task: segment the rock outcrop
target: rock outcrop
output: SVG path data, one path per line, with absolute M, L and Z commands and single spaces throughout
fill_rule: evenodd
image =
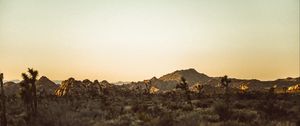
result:
M 55 95 L 60 96 L 91 96 L 100 95 L 102 94 L 104 89 L 110 86 L 111 84 L 110 85 L 107 81 L 103 81 L 99 83 L 96 79 L 94 82 L 89 81 L 91 80 L 86 79 L 82 81 L 76 80 L 73 78 L 69 78 L 68 80 L 62 81 L 62 82 L 59 88 L 55 91 Z
M 291 92 L 300 92 L 300 84 L 298 84 L 288 87 L 288 91 Z
M 159 92 L 159 89 L 153 86 L 151 86 L 150 89 L 149 93 L 151 94 L 155 94 Z

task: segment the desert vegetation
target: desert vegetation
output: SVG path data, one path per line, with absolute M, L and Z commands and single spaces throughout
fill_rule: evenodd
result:
M 4 79 L 3 73 L 0 73 L 0 78 L 1 92 L 1 106 L 0 104 L 1 108 L 1 113 L 0 117 L 1 116 L 0 120 L 1 122 L 0 121 L 1 126 L 7 126 L 6 111 L 6 99 L 3 87 L 3 77 Z
M 87 79 L 82 81 L 71 78 L 62 82 L 59 87 L 53 90 L 53 94 L 46 94 L 40 93 L 38 83 L 45 82 L 38 78 L 38 72 L 32 69 L 28 69 L 28 74 L 21 74 L 24 80 L 20 82 L 21 90 L 21 94 L 11 95 L 4 95 L 6 88 L 3 88 L 1 80 L 1 126 L 5 125 L 2 120 L 7 119 L 7 126 L 125 126 L 129 125 L 138 126 L 197 126 L 201 125 L 206 126 L 251 126 L 255 125 L 270 126 L 276 125 L 283 126 L 296 126 L 300 124 L 300 94 L 296 91 L 292 92 L 287 90 L 282 92 L 276 91 L 275 86 L 271 85 L 268 91 L 263 91 L 251 90 L 250 84 L 241 84 L 234 88 L 236 81 L 226 76 L 216 79 L 221 87 L 198 83 L 194 85 L 192 80 L 184 74 L 180 74 L 175 82 L 167 82 L 175 84 L 173 88 L 169 90 L 158 90 L 160 86 L 157 81 L 152 81 L 146 80 L 139 83 L 135 83 L 120 85 L 115 85 L 105 81 L 91 81 Z M 206 80 L 211 83 L 215 81 Z M 157 89 L 155 92 L 150 89 Z M 192 88 L 190 87 L 195 87 L 195 92 Z M 176 78 L 173 73 L 172 77 Z

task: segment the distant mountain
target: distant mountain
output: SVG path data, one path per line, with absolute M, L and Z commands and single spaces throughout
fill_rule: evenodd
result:
M 114 82 L 111 84 L 119 85 L 128 84 L 132 82 L 121 81 L 117 81 L 119 82 Z
M 55 91 L 59 86 L 49 79 L 47 77 L 43 76 L 38 80 L 37 79 L 36 85 L 38 94 L 39 93 L 43 93 L 47 95 L 54 95 L 55 93 Z
M 189 86 L 191 86 L 197 84 L 201 84 L 206 85 L 208 84 L 216 86 L 218 83 L 218 81 L 214 78 L 209 77 L 206 75 L 202 73 L 197 72 L 195 69 L 187 69 L 185 70 L 178 70 L 168 74 L 164 75 L 161 77 L 157 79 L 156 77 L 149 79 L 154 87 L 155 87 L 161 90 L 159 91 L 164 91 L 174 89 L 179 82 L 181 81 L 181 77 L 184 77 L 186 80 Z M 146 87 L 143 81 L 138 81 L 140 82 L 133 82 L 128 86 L 132 89 L 136 88 L 137 86 L 143 89 L 147 88 Z
M 98 82 L 96 79 L 93 83 L 90 80 L 86 79 L 82 81 L 71 78 L 67 80 L 63 81 L 56 81 L 54 82 L 43 75 L 36 83 L 37 89 L 37 93 L 40 94 L 63 96 L 68 95 L 89 95 L 102 94 L 105 88 L 106 93 L 113 94 L 119 93 L 125 90 L 144 91 L 146 88 L 145 81 L 135 82 L 117 82 L 112 84 L 106 81 Z M 194 69 L 186 69 L 184 70 L 178 70 L 168 74 L 164 75 L 159 78 L 154 77 L 146 81 L 150 81 L 152 85 L 151 89 L 156 89 L 160 92 L 166 91 L 174 89 L 178 83 L 180 83 L 182 77 L 185 78 L 190 88 L 195 91 L 196 85 L 203 85 L 205 92 L 209 93 L 214 92 L 218 92 L 224 88 L 220 88 L 220 81 L 222 77 L 210 77 L 203 73 L 200 73 Z M 282 91 L 287 88 L 295 86 L 298 89 L 300 82 L 300 77 L 296 78 L 291 78 L 279 79 L 272 81 L 262 81 L 254 79 L 249 80 L 232 78 L 229 77 L 232 81 L 228 87 L 234 88 L 238 88 L 242 85 L 247 85 L 250 91 L 268 91 L 269 88 L 276 85 L 278 89 Z M 5 92 L 8 96 L 20 94 L 20 85 L 18 80 L 6 82 L 5 81 L 4 86 Z M 60 83 L 59 85 L 56 83 Z
M 36 82 L 37 93 L 38 95 L 42 93 L 43 93 L 47 95 L 54 95 L 54 91 L 55 91 L 57 87 L 58 89 L 58 85 L 51 81 L 51 80 L 44 76 L 43 76 L 38 80 Z M 5 82 L 4 85 L 5 93 L 7 96 L 18 95 L 20 94 L 21 90 L 20 82 L 16 83 L 11 81 L 7 82 Z
M 14 80 L 4 80 L 4 84 L 6 82 L 10 82 L 19 83 L 21 81 L 17 79 Z
M 220 86 L 220 82 L 222 77 L 210 77 L 202 73 L 197 72 L 195 69 L 187 69 L 183 70 L 178 70 L 163 76 L 158 79 L 155 77 L 151 78 L 152 85 L 160 89 L 161 91 L 174 89 L 181 79 L 183 76 L 190 87 L 197 84 L 206 85 L 208 85 L 204 87 L 216 87 Z M 266 90 L 271 87 L 275 85 L 279 88 L 288 87 L 292 86 L 296 84 L 300 84 L 300 78 L 292 78 L 280 79 L 273 81 L 262 81 L 254 79 L 250 80 L 240 79 L 231 78 L 232 82 L 230 83 L 230 87 L 235 88 L 239 88 L 241 84 L 246 84 L 249 88 L 249 90 L 257 90 L 259 91 Z M 129 87 L 133 89 L 138 86 L 144 89 L 145 87 L 143 80 L 138 82 L 134 82 L 130 84 L 129 83 Z
M 187 80 L 192 83 L 195 82 L 203 80 L 209 80 L 210 78 L 206 75 L 198 72 L 194 69 L 188 69 L 186 70 L 178 70 L 174 72 L 167 74 L 159 78 L 159 80 L 166 81 L 178 81 L 178 83 L 181 79 L 181 77 L 183 77 Z
M 218 81 L 214 78 L 208 76 L 202 73 L 197 72 L 196 70 L 191 68 L 191 69 L 182 70 L 178 70 L 174 72 L 167 74 L 159 78 L 159 80 L 167 82 L 169 81 L 173 81 L 177 82 L 177 83 L 181 81 L 181 77 L 185 78 L 187 82 L 189 85 L 193 85 L 197 83 L 203 84 L 204 85 L 208 84 L 213 85 L 217 85 L 218 83 Z
M 62 81 L 63 80 L 52 80 L 55 84 L 60 85 Z
M 10 82 L 5 82 L 4 85 L 4 89 L 5 95 L 10 96 L 20 94 L 20 87 L 19 83 L 14 83 L 16 82 L 8 81 Z
M 254 79 L 249 80 L 243 79 L 241 79 L 231 78 L 232 82 L 230 84 L 231 87 L 237 88 L 241 85 L 244 84 L 248 86 L 249 88 L 249 90 L 263 91 L 267 91 L 270 87 L 272 87 L 276 85 L 277 89 L 281 89 L 281 90 L 285 87 L 289 87 L 298 84 L 300 84 L 300 79 L 298 78 L 293 78 L 279 79 L 272 81 L 262 81 Z M 220 81 L 221 79 L 221 77 L 215 77 L 216 80 Z

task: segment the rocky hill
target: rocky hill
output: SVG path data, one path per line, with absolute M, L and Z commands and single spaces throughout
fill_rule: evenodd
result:
M 184 70 L 178 70 L 174 72 L 167 74 L 163 76 L 158 79 L 155 76 L 151 79 L 149 79 L 154 87 L 156 87 L 162 91 L 174 89 L 176 86 L 176 84 L 180 82 L 181 77 L 185 77 L 186 81 L 190 87 L 193 87 L 193 85 L 204 85 L 204 88 L 212 91 L 214 90 L 211 89 L 220 87 L 220 83 L 221 77 L 210 77 L 202 73 L 197 72 L 195 69 L 188 69 Z M 241 84 L 242 85 L 247 85 L 249 88 L 249 90 L 262 91 L 267 91 L 271 86 L 272 88 L 275 84 L 276 85 L 278 89 L 283 90 L 283 88 L 289 87 L 298 84 L 300 84 L 300 78 L 292 78 L 280 79 L 273 81 L 262 81 L 253 79 L 251 80 L 239 79 L 231 78 L 232 82 L 230 83 L 230 87 L 233 88 L 239 88 Z M 144 81 L 139 81 L 141 82 L 134 82 L 128 85 L 132 89 L 139 87 L 143 89 L 145 89 Z
M 47 77 L 43 76 L 36 82 L 37 92 L 37 93 L 45 95 L 54 95 L 55 93 L 55 91 L 59 86 L 49 79 Z
M 69 78 L 68 80 L 62 81 L 61 85 L 56 89 L 55 94 L 55 95 L 60 96 L 69 96 L 67 95 L 76 96 L 90 96 L 99 95 L 104 92 L 103 91 L 104 89 L 109 87 L 113 85 L 106 81 L 105 80 L 101 82 L 98 82 L 98 80 L 96 80 L 93 82 L 89 81 L 91 80 L 86 79 L 82 81 L 78 80 L 76 80 L 73 78 Z
M 57 85 L 49 79 L 47 77 L 43 76 L 38 80 L 36 82 L 37 94 L 40 95 L 54 95 L 54 91 L 58 88 L 58 85 Z M 16 95 L 17 96 L 19 95 L 21 91 L 21 87 L 19 83 L 11 82 L 12 81 L 8 82 L 5 82 L 4 85 L 5 94 L 8 96 Z
M 190 88 L 190 89 L 194 90 L 195 85 L 203 85 L 203 91 L 207 93 L 218 92 L 224 88 L 220 88 L 220 83 L 221 77 L 210 77 L 202 73 L 197 72 L 195 69 L 187 69 L 185 70 L 178 70 L 171 73 L 165 75 L 159 78 L 154 77 L 150 79 L 143 81 L 128 83 L 130 84 L 118 85 L 111 84 L 106 81 L 99 82 L 96 80 L 93 82 L 87 79 L 80 81 L 73 78 L 69 78 L 68 80 L 62 81 L 60 85 L 56 84 L 45 76 L 43 76 L 36 82 L 37 90 L 38 95 L 42 94 L 45 95 L 52 95 L 63 96 L 70 95 L 74 96 L 78 95 L 82 96 L 86 95 L 91 96 L 106 93 L 110 94 L 114 94 L 126 91 L 133 91 L 144 92 L 146 88 L 145 82 L 150 80 L 151 84 L 151 89 L 155 90 L 155 92 L 160 92 L 169 91 L 175 89 L 176 85 L 181 82 L 181 77 L 184 77 Z M 246 85 L 250 91 L 268 91 L 268 89 L 276 85 L 277 89 L 281 92 L 300 83 L 300 78 L 290 78 L 280 79 L 272 81 L 262 81 L 253 79 L 251 80 L 239 79 L 231 78 L 232 81 L 229 86 L 232 88 L 238 88 L 242 85 Z M 11 82 L 5 82 L 4 87 L 5 91 L 8 96 L 20 94 L 20 87 L 19 83 Z
M 211 79 L 211 78 L 204 74 L 198 72 L 194 69 L 189 69 L 185 70 L 178 70 L 174 72 L 167 74 L 159 78 L 159 80 L 166 81 L 175 81 L 180 82 L 181 78 L 182 77 L 183 77 L 190 83 L 195 83 L 201 81 L 205 81 L 205 82 Z

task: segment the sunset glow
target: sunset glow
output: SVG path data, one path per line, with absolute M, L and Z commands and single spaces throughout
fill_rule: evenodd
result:
M 148 1 L 140 0 L 49 0 L 0 0 L 0 72 L 4 74 L 5 80 L 21 79 L 21 72 L 25 72 L 28 66 L 38 70 L 40 75 L 44 75 L 54 80 L 62 80 L 72 77 L 79 79 L 95 79 L 113 81 L 136 81 L 150 78 L 154 75 L 158 77 L 178 69 L 194 68 L 200 72 L 212 76 L 222 76 L 226 74 L 231 77 L 250 79 L 251 78 L 266 80 L 289 77 L 299 77 L 299 0 L 250 0 L 246 1 L 234 0 L 225 1 L 221 0 L 199 1 L 187 0 L 152 0 Z

